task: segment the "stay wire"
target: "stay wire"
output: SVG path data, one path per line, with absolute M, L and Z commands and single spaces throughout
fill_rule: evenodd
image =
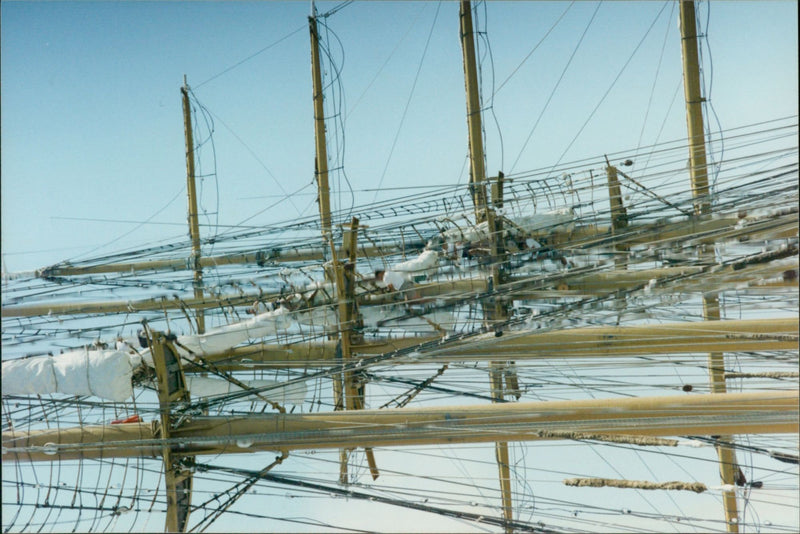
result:
M 284 41 L 306 28 L 308 26 L 304 24 L 282 37 L 250 55 L 237 62 L 195 86 L 195 89 L 199 89 L 208 83 L 231 71 L 254 58 Z
M 158 247 L 149 247 L 140 249 L 136 249 L 132 252 L 117 253 L 113 255 L 108 255 L 88 260 L 95 263 L 108 262 L 115 260 L 119 261 L 122 258 L 161 252 L 167 252 L 171 250 L 177 250 L 180 248 L 188 248 L 189 242 L 185 241 L 180 243 L 172 243 Z M 250 236 L 254 236 L 266 233 L 271 233 L 274 227 L 268 227 L 261 231 L 256 231 L 233 233 L 234 227 L 225 233 L 231 236 L 229 239 L 241 239 Z M 525 176 L 525 174 L 519 173 L 514 178 Z M 669 144 L 675 142 L 663 143 L 662 146 L 669 146 Z M 403 199 L 395 199 L 394 202 L 403 202 Z M 303 219 L 311 222 L 313 219 Z
M 256 477 L 281 484 L 297 486 L 344 496 L 351 498 L 389 504 L 459 519 L 479 520 L 485 523 L 497 526 L 509 526 L 531 532 L 551 532 L 535 524 L 523 523 L 516 521 L 507 521 L 499 517 L 487 516 L 466 512 L 461 512 L 407 501 L 388 498 L 353 490 L 344 489 L 334 486 L 330 486 L 313 483 L 290 477 L 268 473 L 260 474 L 254 471 L 204 464 L 196 464 L 196 468 L 200 470 L 219 470 L 251 477 Z
M 545 33 L 543 37 L 539 40 L 518 65 L 494 91 L 492 97 L 492 101 L 493 99 L 519 70 L 558 25 L 575 3 L 576 0 L 572 0 L 556 20 Z
M 554 166 L 555 167 L 559 164 L 586 127 L 612 90 L 648 36 L 663 12 L 670 2 L 665 2 L 660 10 L 620 70 L 608 88 L 589 115 L 584 123 L 562 153 Z
M 491 84 L 492 89 L 488 108 L 490 111 L 497 130 L 500 154 L 500 170 L 504 169 L 504 143 L 502 129 L 494 107 L 494 95 L 496 94 L 495 85 L 496 80 L 495 71 L 495 65 L 490 40 L 488 36 L 488 17 L 487 2 L 483 0 L 484 14 L 483 20 L 478 18 L 478 24 L 482 20 L 484 21 L 484 30 L 478 32 L 480 38 L 479 42 L 485 42 L 490 64 Z M 480 60 L 478 68 L 482 80 L 483 67 L 483 55 Z M 483 92 L 479 90 L 479 94 L 481 101 L 481 109 L 484 110 L 483 103 Z M 489 146 L 484 139 L 484 147 Z
M 326 43 L 322 50 L 329 63 L 331 70 L 336 74 L 326 88 L 330 87 L 333 96 L 330 100 L 334 107 L 332 116 L 337 126 L 334 130 L 337 144 L 335 172 L 344 179 L 349 192 L 350 202 L 348 213 L 345 217 L 345 221 L 349 221 L 355 205 L 355 196 L 353 188 L 345 168 L 346 131 L 345 124 L 345 116 L 346 104 L 344 86 L 342 78 L 345 56 L 344 47 L 338 35 L 324 22 L 319 22 L 325 30 Z M 330 46 L 330 35 L 334 38 L 340 49 L 341 58 L 339 62 L 335 61 Z M 343 202 L 340 198 L 338 212 L 344 212 Z M 341 184 L 337 190 L 342 193 Z M 338 91 L 334 91 L 334 87 L 338 88 Z
M 209 114 L 227 130 L 250 154 L 255 160 L 268 174 L 284 195 L 281 200 L 288 200 L 299 216 L 303 215 L 294 203 L 291 194 L 287 193 L 282 184 L 253 149 L 224 121 L 218 115 L 206 108 Z M 234 226 L 238 226 L 267 210 L 262 210 L 255 214 L 239 222 Z M 226 235 L 231 231 L 228 231 L 218 235 Z
M 651 87 L 646 110 L 637 144 L 637 148 L 635 152 L 638 154 L 640 149 L 648 119 L 652 106 L 653 99 L 659 76 L 661 72 L 661 67 L 668 40 L 669 34 L 673 24 L 670 24 L 674 11 L 674 4 L 673 2 L 670 13 L 666 20 L 666 28 L 658 61 L 655 71 L 655 75 Z
M 400 122 L 397 129 L 388 155 L 387 160 L 376 188 L 380 190 L 382 184 L 384 180 L 395 149 L 412 100 L 419 78 L 423 64 L 429 48 L 430 43 L 440 10 L 441 6 L 441 0 L 439 0 L 434 17 L 424 48 L 421 58 L 419 62 L 412 86 L 404 107 Z M 373 198 L 373 202 L 377 201 L 378 192 L 377 190 Z
M 513 173 L 529 142 L 541 119 L 548 107 L 567 71 L 582 43 L 598 12 L 603 2 L 598 2 L 592 15 L 582 33 L 569 58 L 545 103 L 541 111 L 529 133 L 517 157 L 511 167 L 510 172 Z M 553 167 L 558 166 L 557 162 Z

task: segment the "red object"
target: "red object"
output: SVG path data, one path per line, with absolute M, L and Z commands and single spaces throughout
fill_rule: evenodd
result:
M 117 424 L 136 423 L 141 422 L 141 418 L 138 414 L 137 415 L 133 415 L 123 419 L 120 419 L 112 421 L 111 424 Z

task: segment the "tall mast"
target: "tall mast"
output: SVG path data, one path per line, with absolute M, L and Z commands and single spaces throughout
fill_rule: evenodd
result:
M 319 47 L 319 38 L 315 7 L 312 0 L 309 27 L 311 46 L 315 146 L 315 170 L 318 193 L 318 200 L 323 241 L 323 260 L 326 246 L 330 249 L 332 269 L 324 269 L 326 281 L 340 287 L 338 267 L 336 256 L 336 248 L 333 239 L 330 206 L 330 192 L 328 178 L 327 152 L 323 92 Z M 344 406 L 344 386 L 341 373 L 332 375 L 334 410 L 341 410 Z M 340 458 L 341 468 L 340 479 L 346 479 L 347 451 L 340 449 Z M 329 339 L 334 339 L 333 333 L 329 333 Z
M 470 188 L 476 215 L 476 223 L 482 222 L 486 217 L 485 212 L 487 204 L 486 183 L 486 176 L 482 135 L 481 114 L 473 29 L 471 6 L 469 0 L 462 0 L 460 7 L 460 13 L 461 39 L 464 65 L 467 102 L 467 114 L 469 138 L 470 166 Z
M 201 254 L 200 238 L 195 178 L 194 147 L 189 96 L 189 88 L 184 75 L 184 85 L 181 89 L 183 106 L 186 153 L 188 205 L 188 216 L 189 228 L 192 245 L 192 263 L 194 270 L 194 296 L 199 299 L 203 297 L 202 267 L 199 262 Z M 205 332 L 204 311 L 198 308 L 196 315 L 198 333 L 201 334 Z
M 703 99 L 701 93 L 698 55 L 698 43 L 696 26 L 695 7 L 693 0 L 682 0 L 680 4 L 680 22 L 685 99 L 686 105 L 690 166 L 690 175 L 696 214 L 708 214 L 711 210 L 709 195 L 704 127 L 702 108 Z
M 495 288 L 501 284 L 500 275 L 501 253 L 502 240 L 498 234 L 495 213 L 489 206 L 487 196 L 485 161 L 482 132 L 480 101 L 472 18 L 471 4 L 469 0 L 462 0 L 460 6 L 460 30 L 465 78 L 470 162 L 470 192 L 473 202 L 476 224 L 486 221 L 492 251 L 493 281 Z M 504 519 L 507 523 L 505 529 L 507 533 L 512 532 L 513 508 L 508 443 L 499 440 L 495 445 L 496 459 L 498 466 L 500 489 Z M 513 370 L 513 363 L 490 362 L 490 378 L 493 403 L 504 398 L 504 378 L 516 386 L 516 376 Z M 507 316 L 500 302 L 486 302 L 484 306 L 487 320 L 502 320 Z M 502 204 L 502 172 L 497 182 L 495 201 L 499 208 Z
M 325 133 L 325 122 L 323 94 L 319 49 L 319 42 L 316 18 L 313 13 L 309 18 L 309 25 L 311 45 L 313 94 L 314 116 L 315 146 L 316 158 L 315 170 L 318 188 L 318 198 L 321 226 L 324 244 L 330 248 L 333 262 L 336 262 L 336 249 L 333 241 L 330 205 L 330 192 L 328 179 L 327 152 Z M 334 277 L 330 277 L 331 282 Z
M 691 184 L 696 216 L 711 214 L 702 105 L 703 99 L 701 93 L 697 30 L 694 0 L 685 0 L 680 2 L 680 21 L 684 84 L 687 119 Z M 711 393 L 726 393 L 726 387 L 724 353 L 716 352 L 708 354 Z M 720 463 L 720 474 L 723 485 L 731 485 L 735 484 L 737 464 L 734 450 L 717 445 L 716 449 Z M 739 532 L 737 503 L 735 491 L 723 491 L 723 503 L 727 532 Z M 709 320 L 719 320 L 721 316 L 718 295 L 713 293 L 703 295 L 704 319 Z M 720 439 L 724 442 L 732 442 L 732 436 L 724 436 Z
M 190 393 L 187 387 L 181 364 L 181 359 L 166 340 L 164 334 L 153 331 L 148 343 L 152 351 L 159 403 L 160 421 L 154 424 L 155 435 L 163 441 L 161 452 L 164 469 L 164 478 L 167 502 L 165 532 L 186 532 L 191 506 L 194 458 L 185 456 L 168 444 L 172 432 L 177 426 L 173 408 L 190 403 Z
M 358 219 L 353 218 L 348 231 L 344 232 L 343 255 L 348 264 L 338 262 L 336 246 L 333 239 L 328 174 L 324 106 L 319 46 L 319 37 L 315 9 L 312 2 L 312 11 L 309 21 L 311 46 L 316 159 L 316 171 L 320 216 L 323 239 L 330 248 L 332 269 L 325 269 L 326 280 L 335 285 L 338 302 L 338 350 L 343 361 L 347 362 L 351 358 L 352 333 L 357 317 L 355 297 L 355 263 L 357 255 L 356 241 L 358 229 Z M 359 385 L 354 374 L 349 372 L 332 376 L 334 404 L 334 410 L 353 409 L 362 409 L 364 405 L 363 384 Z M 340 484 L 348 484 L 347 468 L 350 449 L 342 448 L 340 452 Z M 367 447 L 366 454 L 373 478 L 377 478 L 378 473 L 372 449 Z

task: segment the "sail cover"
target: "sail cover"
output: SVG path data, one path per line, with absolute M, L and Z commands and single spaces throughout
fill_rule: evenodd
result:
M 131 397 L 133 392 L 131 379 L 133 370 L 138 364 L 138 357 L 119 350 L 96 350 L 80 349 L 53 356 L 47 355 L 6 361 L 2 362 L 2 395 L 23 395 L 61 393 L 69 395 L 93 396 L 112 401 L 121 402 Z
M 260 314 L 248 320 L 211 329 L 204 334 L 178 336 L 178 343 L 195 354 L 207 355 L 222 352 L 248 340 L 276 334 L 287 326 L 286 316 L 289 311 L 282 307 Z
M 387 286 L 391 285 L 394 289 L 399 290 L 408 281 L 413 281 L 418 277 L 426 275 L 434 272 L 438 264 L 438 252 L 431 250 L 424 250 L 418 257 L 393 265 L 391 269 L 385 272 L 383 281 Z

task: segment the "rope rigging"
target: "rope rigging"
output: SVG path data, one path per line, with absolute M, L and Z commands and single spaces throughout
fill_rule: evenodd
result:
M 603 530 L 635 532 L 730 529 L 732 522 L 714 511 L 732 496 L 743 504 L 735 527 L 794 531 L 798 501 L 797 396 L 798 169 L 797 115 L 729 129 L 705 130 L 713 173 L 708 194 L 694 195 L 687 180 L 686 138 L 642 146 L 669 30 L 665 31 L 640 137 L 633 149 L 562 162 L 666 13 L 667 3 L 646 13 L 653 20 L 556 164 L 516 171 L 517 164 L 598 15 L 599 2 L 560 74 L 509 173 L 464 187 L 460 174 L 382 188 L 433 39 L 442 5 L 438 5 L 377 187 L 353 188 L 345 166 L 346 119 L 362 99 L 347 109 L 343 76 L 344 45 L 329 23 L 351 0 L 314 16 L 323 67 L 330 174 L 338 194 L 329 215 L 333 244 L 320 241 L 325 215 L 310 215 L 317 201 L 295 205 L 292 197 L 307 194 L 314 182 L 276 178 L 256 151 L 190 91 L 205 234 L 199 245 L 181 235 L 108 252 L 108 246 L 156 219 L 184 190 L 126 234 L 90 252 L 27 274 L 3 273 L 3 529 L 8 532 L 55 529 L 131 531 L 180 524 L 179 530 L 317 528 L 356 532 L 389 530 L 398 517 L 439 529 L 537 532 Z M 222 124 L 249 152 L 282 191 L 264 208 L 221 213 L 215 127 Z M 495 98 L 565 20 L 572 1 L 502 83 L 495 85 L 495 59 L 488 38 L 488 6 L 477 9 L 478 70 L 492 86 L 479 110 L 495 112 Z M 105 367 L 113 356 L 126 364 L 124 401 L 102 397 L 96 385 L 111 382 Z M 290 38 L 304 25 L 203 81 L 197 90 Z M 589 504 L 600 486 L 635 489 L 622 497 Z M 718 295 L 719 320 L 708 320 L 708 294 Z M 703 52 L 710 98 L 713 70 L 707 40 Z M 214 177 L 215 207 L 209 212 L 208 188 L 204 179 Z M 423 9 L 377 71 L 383 72 Z M 337 282 L 331 257 L 347 258 Z M 496 188 L 478 207 L 474 190 Z M 289 200 L 295 212 L 269 213 Z M 495 117 L 503 168 L 503 131 Z M 178 503 L 183 522 L 169 523 Z M 704 202 L 714 206 L 709 213 L 695 211 Z M 198 295 L 196 272 L 206 277 Z M 718 393 L 717 375 L 729 390 Z

